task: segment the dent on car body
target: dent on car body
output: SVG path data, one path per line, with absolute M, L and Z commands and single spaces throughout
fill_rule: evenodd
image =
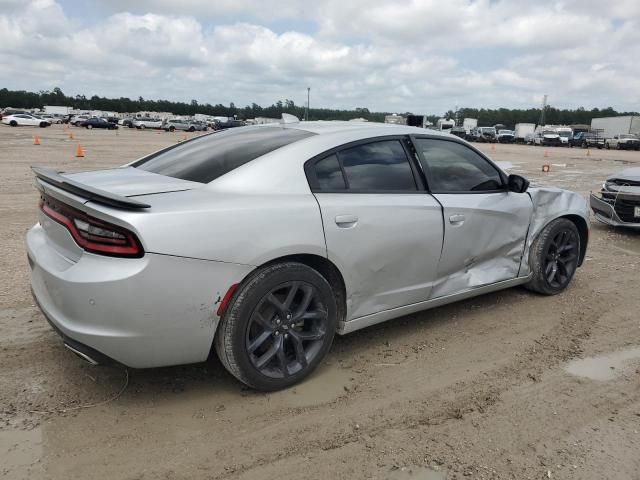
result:
M 529 255 L 531 246 L 544 227 L 552 221 L 560 217 L 571 215 L 576 215 L 584 219 L 589 226 L 588 209 L 585 198 L 573 192 L 551 187 L 532 187 L 527 191 L 532 200 L 534 207 L 530 224 L 529 232 L 521 265 L 519 276 L 525 276 L 530 274 Z

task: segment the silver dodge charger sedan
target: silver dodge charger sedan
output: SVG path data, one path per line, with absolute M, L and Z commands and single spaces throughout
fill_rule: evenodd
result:
M 288 387 L 307 376 L 328 352 L 335 334 L 344 334 L 403 315 L 520 284 L 548 296 L 565 290 L 585 256 L 589 229 L 588 207 L 584 197 L 557 188 L 531 188 L 523 177 L 506 174 L 473 146 L 453 135 L 412 127 L 354 122 L 298 122 L 287 120 L 281 124 L 239 128 L 203 136 L 161 150 L 120 168 L 71 174 L 33 167 L 41 197 L 39 223 L 29 230 L 26 238 L 34 298 L 67 347 L 91 363 L 117 362 L 137 369 L 205 361 L 213 348 L 226 368 L 242 382 L 261 391 Z

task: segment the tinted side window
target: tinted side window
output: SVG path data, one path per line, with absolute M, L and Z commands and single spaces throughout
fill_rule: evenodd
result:
M 270 127 L 247 127 L 249 128 L 206 135 L 154 154 L 144 158 L 131 165 L 137 168 L 154 173 L 181 179 L 204 183 L 208 183 L 233 170 L 259 157 L 292 143 L 305 139 L 315 134 L 305 131 L 292 128 Z
M 346 186 L 342 172 L 336 155 L 332 155 L 315 163 L 315 173 L 319 189 L 325 191 L 344 190 Z
M 415 191 L 417 188 L 409 161 L 399 140 L 388 140 L 361 145 L 340 151 L 338 155 L 346 176 L 349 190 L 374 191 Z
M 503 188 L 502 178 L 496 169 L 485 159 L 468 147 L 460 143 L 442 140 L 428 139 L 417 139 L 415 143 L 418 150 L 422 155 L 421 162 L 425 171 L 429 172 L 429 185 L 432 192 L 472 192 L 497 190 Z

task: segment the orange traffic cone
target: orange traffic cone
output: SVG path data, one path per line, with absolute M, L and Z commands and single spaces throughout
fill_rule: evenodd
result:
M 77 145 L 76 154 L 76 158 L 82 158 L 84 157 L 84 153 L 82 148 L 80 144 Z
M 546 149 L 544 152 L 544 158 L 548 158 L 549 156 L 548 152 Z
M 36 135 L 38 134 L 34 135 L 34 140 L 33 144 L 36 145 L 40 145 L 40 143 L 38 135 Z
M 491 146 L 491 150 L 494 151 L 496 150 L 496 147 L 494 143 L 492 143 Z

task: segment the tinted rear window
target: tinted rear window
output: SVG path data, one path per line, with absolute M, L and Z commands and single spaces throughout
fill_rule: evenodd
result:
M 233 170 L 261 156 L 287 145 L 308 137 L 315 134 L 306 131 L 294 129 L 286 129 L 279 127 L 269 127 L 265 128 L 245 128 L 207 135 L 145 158 L 131 165 L 139 169 L 180 179 L 204 183 L 208 183 Z

